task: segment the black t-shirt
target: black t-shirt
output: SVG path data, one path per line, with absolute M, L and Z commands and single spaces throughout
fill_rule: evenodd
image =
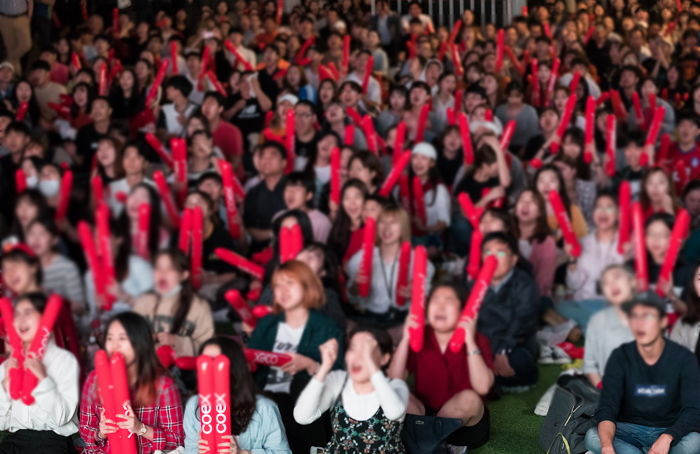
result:
M 532 160 L 545 143 L 544 135 L 540 134 L 530 138 L 526 145 L 523 153 L 519 156 L 521 160 L 526 161 Z
M 103 135 L 96 131 L 94 124 L 89 124 L 79 129 L 75 141 L 78 155 L 83 159 L 82 164 L 76 167 L 78 171 L 85 173 L 89 172 L 92 166 L 92 162 L 95 155 L 98 144 L 98 142 Z
M 285 181 L 283 176 L 275 187 L 271 191 L 263 181 L 251 188 L 246 195 L 244 203 L 244 223 L 247 228 L 253 228 L 267 230 L 272 228 L 272 220 L 275 214 L 286 209 L 286 207 L 283 196 Z M 267 242 L 253 242 L 253 250 L 260 250 Z
M 223 226 L 217 223 L 214 228 L 210 236 L 204 239 L 202 248 L 203 258 L 202 268 L 206 271 L 213 272 L 217 274 L 222 274 L 237 271 L 234 267 L 220 259 L 213 251 L 217 248 L 223 248 L 235 251 L 236 247 L 234 240 Z
M 259 132 L 264 128 L 265 114 L 259 104 L 257 98 L 249 98 L 246 102 L 245 107 L 235 114 L 229 121 L 243 131 L 245 137 L 248 133 Z M 236 93 L 227 100 L 226 108 L 229 109 L 239 102 L 242 98 L 241 93 Z
M 276 71 L 271 76 L 266 69 L 262 70 L 258 71 L 258 79 L 261 89 L 272 102 L 276 104 L 277 97 L 280 91 L 279 85 L 274 78 L 278 71 Z
M 493 177 L 484 182 L 479 182 L 474 179 L 473 174 L 466 174 L 456 187 L 455 194 L 459 194 L 463 192 L 466 192 L 475 204 L 482 198 L 484 189 L 490 189 L 499 185 L 499 180 L 497 177 Z
M 8 220 L 14 219 L 13 212 L 14 206 L 14 202 L 16 198 L 15 175 L 16 172 L 19 167 L 19 163 L 15 163 L 10 153 L 0 158 L 0 190 L 2 194 L 0 205 L 0 210 L 2 210 L 2 215 Z
M 307 142 L 303 142 L 296 138 L 295 143 L 295 155 L 303 157 L 307 157 L 315 156 L 318 142 L 318 134 L 315 134 L 311 140 Z
M 460 148 L 454 158 L 447 158 L 441 150 L 438 154 L 437 167 L 442 181 L 449 186 L 453 184 L 456 176 L 462 165 L 463 161 L 463 153 Z

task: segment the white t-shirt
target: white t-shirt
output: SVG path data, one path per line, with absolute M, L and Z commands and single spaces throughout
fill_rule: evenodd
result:
M 286 323 L 280 323 L 278 327 L 277 333 L 272 351 L 276 353 L 296 353 L 300 341 L 306 325 L 297 328 L 293 328 Z M 269 373 L 265 390 L 270 392 L 289 393 L 293 375 L 284 372 L 278 368 L 271 368 Z

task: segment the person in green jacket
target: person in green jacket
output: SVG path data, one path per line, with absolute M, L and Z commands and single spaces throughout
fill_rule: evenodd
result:
M 293 420 L 293 409 L 297 398 L 310 379 L 319 370 L 321 363 L 319 346 L 330 339 L 336 339 L 339 346 L 339 352 L 333 369 L 342 369 L 344 335 L 333 320 L 318 311 L 325 301 L 325 294 L 320 280 L 307 265 L 300 261 L 291 260 L 279 266 L 273 273 L 271 281 L 274 298 L 273 313 L 259 321 L 248 343 L 249 348 L 288 354 L 292 357 L 291 361 L 282 367 L 259 367 L 254 375 L 258 386 L 279 405 L 292 452 L 306 453 L 314 446 L 324 446 L 329 438 L 330 422 L 327 414 L 311 425 L 303 426 Z

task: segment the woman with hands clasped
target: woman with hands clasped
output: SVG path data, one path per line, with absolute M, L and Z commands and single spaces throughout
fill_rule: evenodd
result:
M 117 421 L 109 420 L 106 416 L 98 394 L 96 371 L 90 373 L 83 387 L 80 409 L 80 435 L 85 443 L 84 454 L 102 454 L 113 451 L 109 446 L 108 435 L 124 428 L 136 437 L 139 454 L 151 454 L 157 450 L 169 451 L 183 445 L 184 439 L 182 406 L 179 392 L 173 380 L 167 376 L 156 355 L 154 337 L 149 324 L 143 317 L 133 312 L 123 312 L 110 319 L 106 325 L 106 335 L 102 343 L 109 356 L 118 351 L 124 356 L 127 372 L 131 400 L 124 414 L 117 414 Z
M 330 409 L 333 429 L 331 439 L 325 448 L 326 452 L 339 453 L 377 452 L 389 454 L 406 452 L 400 435 L 408 403 L 409 393 L 406 383 L 400 379 L 389 379 L 382 369 L 389 364 L 393 347 L 391 338 L 385 331 L 368 327 L 357 328 L 350 333 L 349 347 L 345 355 L 347 371 L 330 371 L 338 356 L 338 343 L 334 338 L 319 346 L 322 359 L 321 366 L 298 398 L 294 411 L 294 419 L 301 424 L 308 424 L 319 418 L 326 411 Z
M 418 353 L 410 349 L 409 331 L 420 328 L 414 314 L 408 317 L 404 326 L 403 338 L 397 348 L 388 371 L 390 377 L 405 379 L 410 373 L 415 376 L 414 387 L 407 410 L 409 414 L 428 415 L 462 420 L 462 427 L 451 434 L 447 439 L 448 445 L 467 446 L 469 450 L 479 447 L 488 441 L 490 428 L 489 414 L 482 400 L 489 392 L 494 381 L 493 360 L 488 339 L 476 331 L 476 320 L 460 321 L 460 314 L 467 299 L 467 290 L 457 283 L 437 285 L 429 294 L 426 305 L 426 322 L 423 347 Z M 456 353 L 449 348 L 450 339 L 457 328 L 463 328 L 466 334 L 464 343 Z
M 25 374 L 32 374 L 37 378 L 38 383 L 32 394 L 36 401 L 30 406 L 25 405 L 22 400 L 11 400 L 9 393 L 10 381 L 8 377 L 8 370 L 18 367 L 18 360 L 10 356 L 0 367 L 0 430 L 10 432 L 0 445 L 0 453 L 37 452 L 55 454 L 75 453 L 71 437 L 78 429 L 77 413 L 79 394 L 79 367 L 76 358 L 68 351 L 58 347 L 51 339 L 47 345 L 44 355 L 40 359 L 31 353 L 26 356 L 23 365 Z M 26 352 L 37 334 L 43 312 L 48 301 L 42 293 L 29 293 L 19 297 L 14 309 L 14 326 Z

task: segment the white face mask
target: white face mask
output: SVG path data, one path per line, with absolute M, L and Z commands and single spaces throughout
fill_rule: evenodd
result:
M 182 290 L 182 286 L 181 285 L 177 285 L 169 291 L 168 291 L 159 295 L 163 298 L 168 298 L 172 297 L 176 295 Z
M 30 176 L 26 177 L 26 183 L 28 188 L 36 188 L 38 184 L 39 181 L 37 176 L 35 174 L 34 176 Z
M 59 191 L 60 184 L 59 180 L 41 180 L 38 184 L 39 191 L 46 197 L 53 197 L 57 195 Z

